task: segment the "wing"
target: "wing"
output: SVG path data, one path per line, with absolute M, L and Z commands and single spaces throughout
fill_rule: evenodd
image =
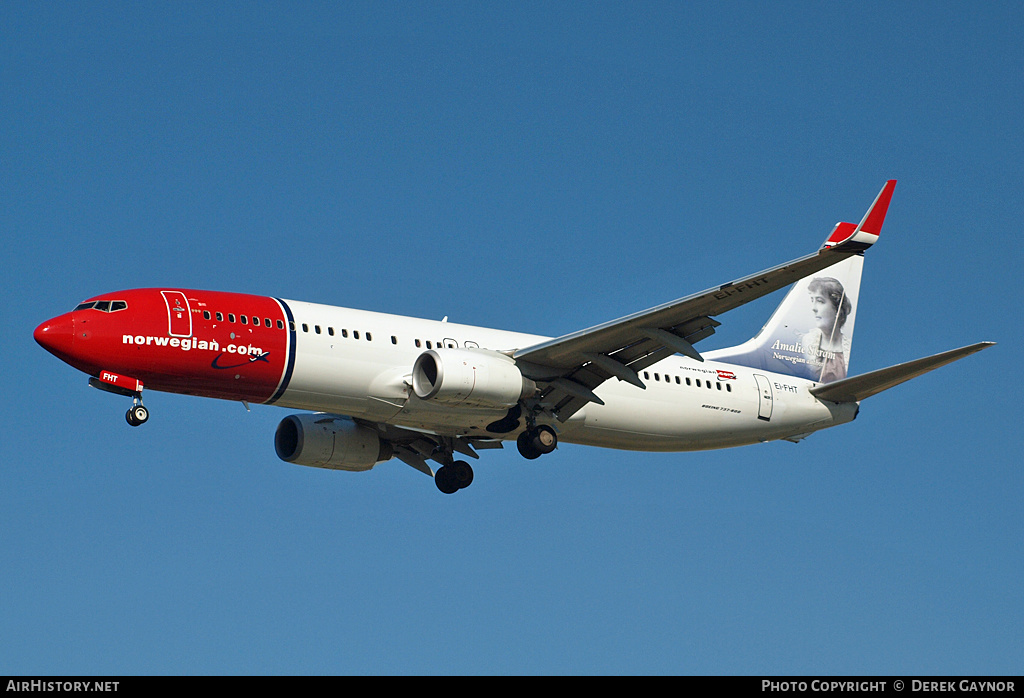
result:
M 699 361 L 703 360 L 693 345 L 711 335 L 719 324 L 713 317 L 792 284 L 798 280 L 835 264 L 852 255 L 860 254 L 877 240 L 896 184 L 894 179 L 885 184 L 859 225 L 839 223 L 817 252 L 744 278 L 622 318 L 515 351 L 513 357 L 525 375 L 541 384 L 540 404 L 563 422 L 589 402 L 604 404 L 593 390 L 612 377 L 643 387 L 639 371 L 675 353 L 680 353 Z

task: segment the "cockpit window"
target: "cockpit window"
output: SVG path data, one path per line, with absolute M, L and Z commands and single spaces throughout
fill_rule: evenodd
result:
M 91 309 L 95 309 L 107 313 L 119 311 L 127 308 L 127 303 L 124 301 L 117 300 L 113 301 L 94 301 L 84 302 L 75 307 L 76 311 Z

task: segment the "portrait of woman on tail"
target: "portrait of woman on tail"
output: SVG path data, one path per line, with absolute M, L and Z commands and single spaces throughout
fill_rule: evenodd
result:
M 843 327 L 852 310 L 852 303 L 846 295 L 843 286 L 837 279 L 829 277 L 819 277 L 811 280 L 808 286 L 812 313 L 815 326 L 803 335 L 801 343 L 804 349 L 804 355 L 811 370 L 811 379 L 823 383 L 832 382 L 846 377 L 850 350 L 850 340 L 843 332 Z

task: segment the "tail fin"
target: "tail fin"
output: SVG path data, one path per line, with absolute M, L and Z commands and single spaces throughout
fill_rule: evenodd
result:
M 806 277 L 795 283 L 766 324 L 755 337 L 741 345 L 706 353 L 706 358 L 826 383 L 846 378 L 849 365 L 863 264 L 863 254 L 855 254 L 813 276 Z M 859 225 L 839 222 L 825 241 L 823 248 L 841 243 L 871 245 L 879 236 L 895 184 L 891 179 L 883 188 Z

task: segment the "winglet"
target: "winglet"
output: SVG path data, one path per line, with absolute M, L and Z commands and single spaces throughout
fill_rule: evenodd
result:
M 873 235 L 877 238 L 880 234 L 894 190 L 896 184 L 896 180 L 888 180 L 862 221 L 857 230 Z
M 855 226 L 851 223 L 839 222 L 823 245 L 822 250 L 841 245 L 845 248 L 855 248 L 859 251 L 866 249 L 876 242 L 880 234 L 894 190 L 897 180 L 888 180 L 866 213 L 859 225 Z

